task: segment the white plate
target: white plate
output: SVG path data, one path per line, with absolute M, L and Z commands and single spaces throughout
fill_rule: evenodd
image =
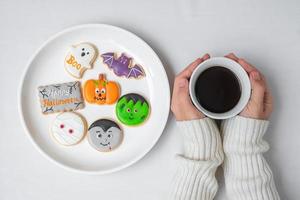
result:
M 123 29 L 108 25 L 100 24 L 89 24 L 73 27 L 65 30 L 57 34 L 51 38 L 34 54 L 25 71 L 21 84 L 19 94 L 19 109 L 22 122 L 34 145 L 48 158 L 63 167 L 74 171 L 95 174 L 101 174 L 108 173 L 123 169 L 131 165 L 143 157 L 155 145 L 162 133 L 168 118 L 170 99 L 170 92 L 168 80 L 163 65 L 153 50 L 141 39 L 135 35 Z M 151 112 L 149 118 L 143 125 L 136 127 L 129 127 L 121 124 L 124 131 L 124 140 L 120 147 L 112 152 L 104 153 L 99 152 L 91 147 L 86 138 L 76 146 L 66 147 L 57 144 L 50 138 L 49 131 L 49 127 L 57 114 L 42 115 L 39 102 L 37 95 L 37 86 L 65 82 L 76 80 L 64 71 L 64 58 L 70 45 L 86 41 L 93 43 L 98 49 L 100 53 L 111 52 L 125 52 L 133 58 L 135 62 L 142 65 L 146 73 L 146 77 L 138 80 L 122 78 L 118 77 L 102 63 L 102 59 L 98 56 L 93 69 L 86 71 L 81 81 L 82 85 L 88 79 L 97 78 L 99 73 L 105 73 L 108 80 L 113 80 L 118 82 L 121 86 L 121 95 L 131 92 L 139 93 L 146 97 L 151 105 Z M 85 117 L 89 125 L 94 121 L 100 118 L 108 117 L 117 120 L 114 110 L 115 105 L 107 106 L 103 106 L 93 105 L 86 103 L 85 108 L 77 111 Z

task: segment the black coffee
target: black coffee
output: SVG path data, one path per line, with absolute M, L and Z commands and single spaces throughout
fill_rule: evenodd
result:
M 228 111 L 232 109 L 237 104 L 239 100 L 241 95 L 241 91 L 239 82 L 237 78 L 234 73 L 230 70 L 226 68 L 218 66 L 216 66 L 207 69 L 201 73 L 196 82 L 195 89 L 196 98 L 202 107 L 211 112 L 218 113 L 223 113 Z

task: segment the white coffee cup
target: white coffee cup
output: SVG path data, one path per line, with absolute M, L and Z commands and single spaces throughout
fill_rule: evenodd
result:
M 214 119 L 225 119 L 230 118 L 239 114 L 244 108 L 247 104 L 249 100 L 251 93 L 251 88 L 250 81 L 248 75 L 244 69 L 236 62 L 232 60 L 225 57 L 214 57 L 205 61 L 198 66 L 194 71 L 190 79 L 189 88 L 190 95 L 193 103 L 197 108 L 197 109 L 203 113 L 207 116 Z M 224 67 L 228 69 L 234 73 L 239 82 L 241 91 L 241 95 L 239 100 L 237 104 L 230 110 L 226 112 L 222 113 L 215 113 L 207 110 L 201 106 L 196 97 L 195 90 L 195 85 L 198 78 L 200 74 L 210 67 L 214 67 L 219 66 Z

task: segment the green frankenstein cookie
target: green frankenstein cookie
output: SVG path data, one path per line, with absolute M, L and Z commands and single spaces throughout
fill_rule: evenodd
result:
M 144 97 L 138 94 L 133 93 L 129 93 L 129 94 L 124 95 L 119 99 L 117 104 L 116 107 L 116 113 L 117 117 L 123 124 L 131 126 L 138 125 L 144 122 L 147 118 L 149 114 L 150 108 L 149 104 Z

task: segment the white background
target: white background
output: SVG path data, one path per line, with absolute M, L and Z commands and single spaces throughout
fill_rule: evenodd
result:
M 174 81 L 174 76 L 196 57 L 208 52 L 215 56 L 221 56 L 229 52 L 235 52 L 240 56 L 247 59 L 259 68 L 267 77 L 275 98 L 275 109 L 266 138 L 272 149 L 265 155 L 274 173 L 276 184 L 282 199 L 297 199 L 300 195 L 300 160 L 299 156 L 300 140 L 300 122 L 299 118 L 300 104 L 300 1 L 294 0 L 229 0 L 225 1 L 205 0 L 143 1 L 139 0 L 113 1 L 62 0 L 50 1 L 18 1 L 0 0 L 0 67 L 1 71 L 0 88 L 0 195 L 0 200 L 15 199 L 48 200 L 69 199 L 104 199 L 117 200 L 122 199 L 131 200 L 166 199 L 171 179 L 176 167 L 173 157 L 176 152 L 180 152 L 182 143 L 172 115 L 160 140 L 150 153 L 138 163 L 122 171 L 113 174 L 101 176 L 88 176 L 67 171 L 50 162 L 37 152 L 27 137 L 20 123 L 17 107 L 17 91 L 21 76 L 29 58 L 40 45 L 53 34 L 71 26 L 86 23 L 107 23 L 125 28 L 143 38 L 159 55 L 169 76 L 170 83 Z M 221 180 L 220 189 L 216 199 L 225 199 L 221 172 L 218 176 Z

